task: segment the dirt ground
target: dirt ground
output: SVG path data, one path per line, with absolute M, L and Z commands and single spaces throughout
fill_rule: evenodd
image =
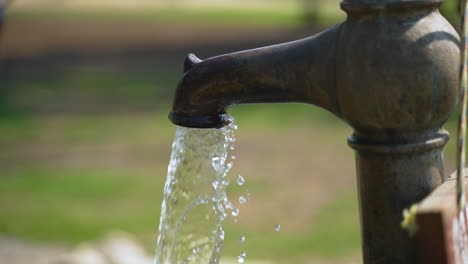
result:
M 238 156 L 241 157 L 236 165 L 240 171 L 244 172 L 247 177 L 255 177 L 271 184 L 272 192 L 265 195 L 255 195 L 255 202 L 249 203 L 242 210 L 244 222 L 258 227 L 268 222 L 272 218 L 281 223 L 285 223 L 284 227 L 290 231 L 299 232 L 308 226 L 323 206 L 344 192 L 354 191 L 355 181 L 355 174 L 352 150 L 347 149 L 346 143 L 347 129 L 343 130 L 336 136 L 336 140 L 323 140 L 323 134 L 327 132 L 327 128 L 307 129 L 298 128 L 286 133 L 273 133 L 269 135 L 249 135 L 248 132 L 239 131 L 238 150 Z M 271 198 L 271 193 L 276 194 Z
M 188 49 L 203 49 L 200 53 L 213 53 L 221 49 L 229 50 L 248 46 L 252 48 L 263 44 L 267 45 L 309 36 L 317 32 L 319 28 L 297 29 L 262 26 L 245 27 L 245 26 L 205 24 L 179 24 L 175 23 L 167 24 L 144 22 L 122 22 L 109 20 L 101 22 L 92 21 L 65 21 L 7 20 L 0 44 L 0 58 L 8 59 L 15 58 L 25 58 L 37 56 L 57 56 L 63 54 L 92 55 L 121 54 L 127 51 L 150 51 L 163 53 L 173 51 L 183 52 Z M 211 52 L 206 52 L 214 47 L 218 47 Z M 159 61 L 164 61 L 168 57 L 162 57 Z
M 93 242 L 85 243 L 74 248 L 66 247 L 61 245 L 47 244 L 49 245 L 33 243 L 5 237 L 0 237 L 0 260 L 2 263 L 15 264 L 24 264 L 28 263 L 43 264 L 148 264 L 153 263 L 152 258 L 143 251 L 140 244 L 127 235 L 115 237 L 109 237 Z M 313 259 L 303 264 L 356 264 L 361 263 L 360 258 L 357 256 L 346 260 L 332 261 Z M 236 260 L 223 257 L 220 264 L 237 264 Z M 253 264 L 273 264 L 269 261 L 263 261 L 249 260 L 248 263 Z M 116 258 L 111 256 L 118 256 L 121 258 Z

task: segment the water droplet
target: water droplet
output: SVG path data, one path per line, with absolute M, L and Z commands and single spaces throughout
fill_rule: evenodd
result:
M 222 158 L 218 157 L 213 157 L 212 160 L 212 167 L 218 172 L 222 172 L 224 169 L 224 160 Z
M 238 256 L 237 262 L 240 263 L 244 263 L 245 261 L 246 256 L 246 252 L 244 252 L 246 251 L 242 252 L 242 254 Z
M 241 236 L 239 239 L 240 244 L 241 243 L 244 243 L 246 241 L 246 237 L 245 236 Z
M 236 208 L 232 211 L 231 215 L 232 213 L 232 216 L 237 217 L 239 214 L 240 210 L 237 208 Z
M 238 125 L 233 125 L 234 130 L 237 130 L 238 129 Z
M 235 149 L 234 146 L 230 146 L 230 150 L 234 150 Z
M 233 155 L 230 157 L 234 160 L 237 158 L 235 157 L 237 156 Z
M 213 181 L 212 184 L 213 187 L 216 191 L 219 187 L 219 182 L 217 181 Z
M 275 231 L 280 231 L 281 230 L 281 226 L 279 224 L 275 224 L 274 227 Z
M 193 254 L 198 254 L 199 253 L 201 249 L 198 247 L 197 248 L 193 248 L 192 250 Z
M 224 240 L 225 236 L 225 232 L 224 231 L 220 226 L 219 231 L 219 238 L 222 240 Z
M 236 180 L 239 186 L 243 186 L 245 183 L 245 179 L 240 175 L 238 175 L 237 178 L 237 180 Z
M 226 208 L 231 210 L 235 209 L 235 207 L 229 200 L 228 201 L 226 197 L 225 206 Z
M 223 221 L 227 216 L 227 214 L 226 213 L 222 213 L 220 217 L 220 220 Z
M 239 198 L 239 202 L 240 204 L 244 204 L 248 201 L 247 200 L 244 196 L 240 196 Z

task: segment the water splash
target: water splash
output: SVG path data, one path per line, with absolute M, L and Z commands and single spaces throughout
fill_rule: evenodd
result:
M 274 225 L 274 230 L 278 232 L 281 230 L 281 225 L 277 224 Z
M 244 263 L 247 255 L 245 251 L 241 253 L 242 254 L 238 256 L 237 261 L 239 263 Z
M 227 176 L 233 164 L 230 151 L 234 149 L 233 144 L 235 142 L 234 131 L 238 127 L 232 124 L 220 129 L 198 129 L 178 127 L 173 146 L 164 192 L 156 253 L 155 264 L 197 264 L 206 263 L 215 264 L 219 263 L 225 235 L 222 224 L 230 211 L 233 216 L 237 216 L 239 211 L 227 197 L 226 189 L 229 184 Z
M 238 198 L 240 204 L 244 204 L 248 201 L 247 200 L 244 196 L 240 196 L 239 199 Z
M 245 179 L 240 175 L 238 175 L 236 180 L 238 185 L 241 186 L 243 186 L 245 183 Z

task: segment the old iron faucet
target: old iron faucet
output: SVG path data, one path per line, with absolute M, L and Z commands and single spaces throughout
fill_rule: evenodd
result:
M 448 134 L 442 127 L 457 103 L 459 62 L 459 38 L 457 32 L 439 13 L 438 8 L 443 0 L 344 0 L 340 6 L 347 14 L 346 21 L 312 37 L 279 45 L 227 54 L 203 60 L 198 59 L 195 55 L 188 55 L 184 65 L 184 75 L 177 88 L 170 120 L 177 125 L 202 128 L 219 128 L 229 123 L 226 111 L 231 104 L 283 102 L 298 102 L 311 104 L 324 108 L 348 123 L 355 131 L 347 141 L 356 151 L 356 161 L 364 264 L 410 264 L 419 263 L 417 241 L 406 234 L 399 226 L 402 210 L 425 197 L 445 180 L 442 149 L 448 139 Z

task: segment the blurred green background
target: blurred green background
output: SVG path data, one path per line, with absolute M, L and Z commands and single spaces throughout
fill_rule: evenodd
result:
M 43 244 L 71 246 L 98 238 L 110 230 L 124 230 L 134 234 L 151 255 L 155 246 L 163 188 L 175 127 L 167 119 L 176 85 L 181 76 L 183 59 L 187 53 L 192 52 L 203 58 L 234 51 L 268 45 L 309 36 L 344 19 L 338 0 L 286 1 L 210 1 L 182 0 L 136 1 L 130 4 L 125 1 L 111 0 L 95 2 L 86 0 L 50 1 L 10 0 L 0 41 L 0 239 L 11 238 Z M 245 250 L 249 259 L 270 260 L 279 263 L 358 263 L 360 254 L 359 227 L 353 154 L 346 144 L 346 138 L 352 131 L 334 116 L 318 108 L 297 104 L 237 106 L 230 111 L 240 128 L 237 134 L 236 154 L 238 158 L 232 172 L 245 176 L 252 200 L 241 208 L 239 223 L 227 222 L 225 255 L 235 257 Z M 457 3 L 447 0 L 442 8 L 444 15 L 457 27 Z M 451 171 L 454 150 L 452 142 L 447 148 L 447 171 Z M 240 245 L 236 241 L 241 234 L 247 235 L 247 244 Z M 454 121 L 450 120 L 447 127 L 454 136 Z M 281 224 L 282 230 L 278 233 L 273 230 L 274 224 Z M 240 191 L 231 190 L 233 197 Z

